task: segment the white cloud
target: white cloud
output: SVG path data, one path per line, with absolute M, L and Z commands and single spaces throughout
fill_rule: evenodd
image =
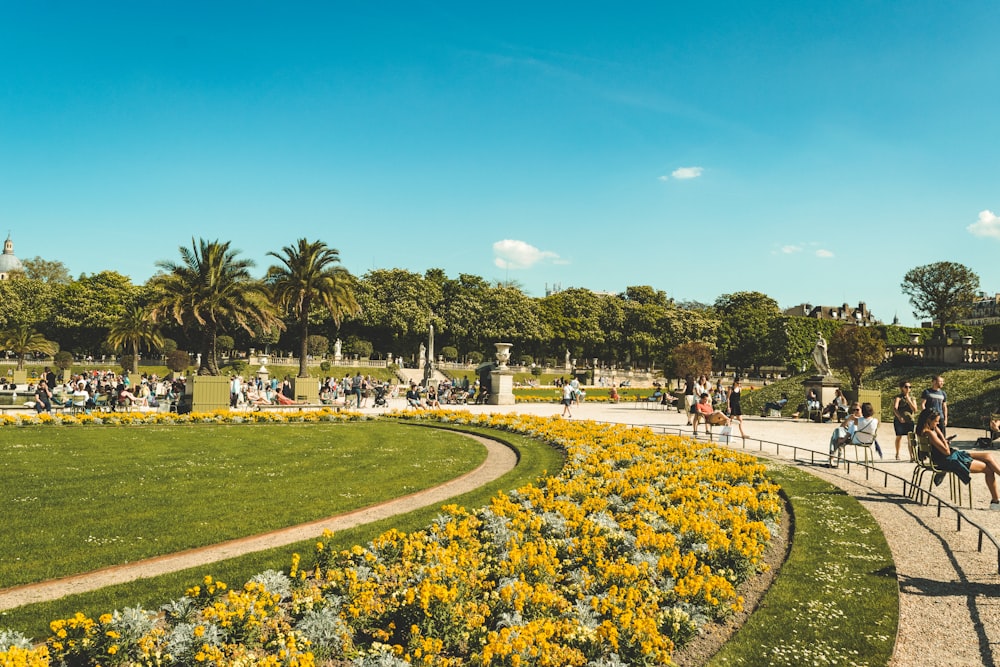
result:
M 496 266 L 502 269 L 526 269 L 546 259 L 559 261 L 559 255 L 554 252 L 541 250 L 523 241 L 506 239 L 493 243 L 493 249 L 495 257 L 494 262 Z
M 815 251 L 815 256 L 822 258 L 830 258 L 834 257 L 834 252 L 824 249 L 819 249 Z
M 667 175 L 662 175 L 658 177 L 658 180 L 665 182 L 670 180 L 670 177 Z
M 979 237 L 987 237 L 1000 238 L 1000 218 L 990 210 L 984 210 L 979 213 L 977 222 L 967 226 L 967 230 L 973 235 Z
M 796 245 L 785 245 L 780 248 L 780 252 L 783 254 L 793 254 L 802 251 L 803 247 Z
M 674 170 L 671 174 L 674 178 L 681 180 L 685 180 L 697 178 L 701 176 L 703 171 L 703 167 L 682 167 Z

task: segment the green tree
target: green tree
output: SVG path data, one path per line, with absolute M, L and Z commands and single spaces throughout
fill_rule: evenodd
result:
M 72 353 L 65 351 L 58 351 L 53 358 L 54 365 L 64 371 L 71 369 L 74 361 Z
M 191 366 L 191 358 L 189 353 L 183 350 L 176 349 L 166 355 L 165 364 L 169 370 L 175 373 L 185 371 Z
M 683 378 L 690 376 L 696 377 L 703 374 L 711 376 L 712 366 L 711 350 L 707 344 L 697 341 L 689 341 L 676 346 L 672 351 L 671 358 L 673 371 L 676 377 Z
M 885 359 L 885 342 L 879 331 L 871 327 L 849 326 L 841 326 L 833 335 L 828 344 L 828 350 L 831 366 L 844 371 L 849 377 L 853 388 L 856 392 L 861 386 L 862 377 L 868 369 L 877 365 Z
M 547 334 L 546 338 L 552 340 L 548 352 L 560 359 L 564 358 L 565 351 L 569 349 L 571 357 L 582 359 L 596 356 L 604 344 L 606 333 L 601 327 L 602 298 L 590 290 L 581 288 L 570 288 L 542 298 L 540 309 L 542 324 Z
M 3 349 L 12 351 L 17 359 L 17 370 L 23 370 L 25 358 L 29 354 L 38 353 L 48 355 L 54 355 L 59 351 L 58 344 L 47 339 L 30 324 L 18 324 L 2 332 L 0 339 Z
M 405 357 L 414 352 L 419 343 L 426 339 L 434 314 L 436 286 L 428 286 L 421 275 L 401 269 L 379 269 L 367 272 L 358 285 L 356 296 L 362 311 L 358 320 L 360 337 L 370 340 L 381 350 L 391 351 Z
M 28 259 L 22 261 L 25 276 L 30 279 L 36 279 L 46 283 L 57 284 L 68 284 L 72 280 L 69 272 L 67 268 L 62 262 L 55 260 L 46 260 L 36 255 L 34 258 Z
M 979 289 L 980 282 L 977 274 L 964 265 L 952 262 L 939 262 L 913 268 L 905 274 L 901 287 L 903 293 L 907 295 L 914 309 L 913 313 L 915 317 L 929 316 L 937 327 L 939 334 L 943 334 L 944 327 L 960 318 L 970 310 Z
M 281 253 L 269 252 L 270 256 L 277 258 L 281 264 L 270 267 L 265 280 L 270 288 L 273 299 L 280 309 L 296 318 L 300 329 L 299 377 L 308 377 L 308 363 L 309 314 L 314 305 L 323 308 L 338 326 L 344 314 L 357 314 L 359 306 L 354 296 L 350 274 L 340 265 L 339 252 L 320 241 L 311 242 L 303 238 L 298 240 L 296 245 L 283 247 Z
M 670 304 L 665 292 L 646 286 L 628 286 L 622 297 L 624 301 L 624 323 L 622 341 L 628 348 L 631 357 L 642 366 L 649 367 L 653 365 L 654 358 L 665 356 L 665 322 Z
M 198 374 L 219 375 L 216 340 L 221 328 L 228 325 L 237 326 L 252 334 L 254 325 L 267 330 L 284 327 L 269 300 L 266 286 L 250 277 L 249 268 L 253 266 L 253 261 L 237 258 L 237 251 L 231 250 L 229 242 L 193 240 L 191 248 L 180 247 L 181 263 L 162 261 L 156 263 L 163 272 L 157 274 L 148 282 L 153 292 L 150 309 L 154 320 L 171 319 L 181 325 L 196 325 L 200 327 L 202 359 Z
M 227 355 L 235 348 L 235 341 L 232 336 L 224 335 L 218 335 L 216 342 L 217 349 L 222 355 Z
M 777 302 L 763 293 L 750 291 L 721 295 L 714 304 L 721 321 L 718 336 L 719 349 L 725 363 L 735 366 L 738 373 L 748 368 L 759 369 L 760 366 L 774 361 L 774 353 L 770 345 L 770 324 L 780 313 Z
M 327 353 L 329 349 L 329 340 L 327 337 L 320 335 L 310 335 L 307 340 L 307 352 L 312 357 L 320 357 Z
M 108 337 L 108 343 L 114 348 L 126 348 L 130 349 L 131 362 L 128 369 L 134 374 L 138 373 L 139 348 L 143 346 L 150 350 L 160 347 L 164 342 L 157 326 L 150 316 L 147 310 L 138 305 L 132 305 L 122 317 L 112 324 Z
M 102 345 L 106 341 L 112 325 L 124 316 L 129 306 L 143 301 L 143 287 L 133 285 L 129 277 L 114 271 L 104 271 L 88 276 L 84 275 L 68 284 L 52 286 L 51 335 L 62 347 L 84 353 L 98 353 Z
M 35 326 L 51 322 L 51 317 L 55 309 L 55 297 L 58 287 L 37 279 L 24 277 L 21 273 L 8 280 L 0 281 L 0 328 L 11 328 L 26 323 L 30 323 Z

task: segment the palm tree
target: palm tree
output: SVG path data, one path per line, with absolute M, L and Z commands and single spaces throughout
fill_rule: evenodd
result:
M 113 347 L 131 347 L 132 354 L 131 373 L 138 374 L 138 354 L 140 345 L 144 345 L 148 349 L 162 346 L 163 338 L 158 328 L 145 309 L 137 305 L 127 308 L 123 316 L 111 325 L 107 341 Z
M 30 353 L 40 353 L 53 356 L 59 350 L 59 346 L 56 342 L 47 340 L 44 335 L 38 332 L 29 324 L 18 324 L 0 334 L 0 346 L 13 352 L 18 359 L 17 370 L 23 370 L 26 355 Z
M 230 250 L 230 243 L 200 239 L 196 242 L 192 237 L 192 248 L 180 247 L 181 263 L 161 261 L 156 265 L 164 271 L 155 275 L 149 282 L 155 293 L 149 307 L 153 320 L 169 317 L 181 325 L 198 325 L 202 327 L 200 375 L 219 375 L 216 346 L 216 341 L 220 328 L 230 325 L 238 326 L 252 334 L 254 324 L 262 329 L 284 328 L 269 300 L 266 288 L 262 282 L 252 279 L 248 269 L 253 266 L 253 261 L 237 258 L 238 251 Z
M 298 240 L 296 246 L 285 246 L 280 253 L 271 252 L 267 254 L 280 260 L 281 264 L 269 267 L 265 280 L 270 287 L 273 301 L 283 311 L 297 318 L 301 328 L 300 365 L 298 377 L 303 378 L 308 377 L 307 356 L 307 344 L 309 332 L 309 316 L 311 308 L 315 305 L 325 308 L 338 326 L 343 316 L 360 312 L 360 308 L 353 294 L 350 273 L 340 265 L 339 252 L 320 241 L 311 242 L 303 238 Z

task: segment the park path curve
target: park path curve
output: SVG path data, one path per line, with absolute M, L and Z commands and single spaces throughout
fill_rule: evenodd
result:
M 282 529 L 216 544 L 51 580 L 0 590 L 0 611 L 34 603 L 58 599 L 69 595 L 87 592 L 114 585 L 197 567 L 245 554 L 274 548 L 318 537 L 326 530 L 337 531 L 376 521 L 443 502 L 494 481 L 517 465 L 517 454 L 509 447 L 495 440 L 467 433 L 461 433 L 483 444 L 487 451 L 487 459 L 472 471 L 443 484 L 384 502 L 342 514 Z

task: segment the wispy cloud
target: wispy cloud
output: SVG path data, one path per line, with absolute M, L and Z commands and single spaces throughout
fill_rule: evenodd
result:
M 703 168 L 699 166 L 694 166 L 690 167 L 682 167 L 674 170 L 671 174 L 672 177 L 679 180 L 687 180 L 697 178 L 701 176 L 703 172 Z
M 824 249 L 819 249 L 815 251 L 815 256 L 821 258 L 834 258 L 834 252 Z
M 979 213 L 977 222 L 968 225 L 966 229 L 973 235 L 979 237 L 987 237 L 1000 238 L 1000 218 L 990 210 L 984 210 Z
M 802 246 L 796 245 L 785 245 L 780 247 L 779 252 L 783 254 L 792 254 L 800 252 L 803 250 Z
M 493 250 L 495 257 L 494 262 L 496 266 L 502 269 L 527 269 L 540 262 L 547 260 L 551 260 L 556 263 L 564 263 L 555 252 L 541 250 L 521 240 L 506 239 L 493 243 Z

